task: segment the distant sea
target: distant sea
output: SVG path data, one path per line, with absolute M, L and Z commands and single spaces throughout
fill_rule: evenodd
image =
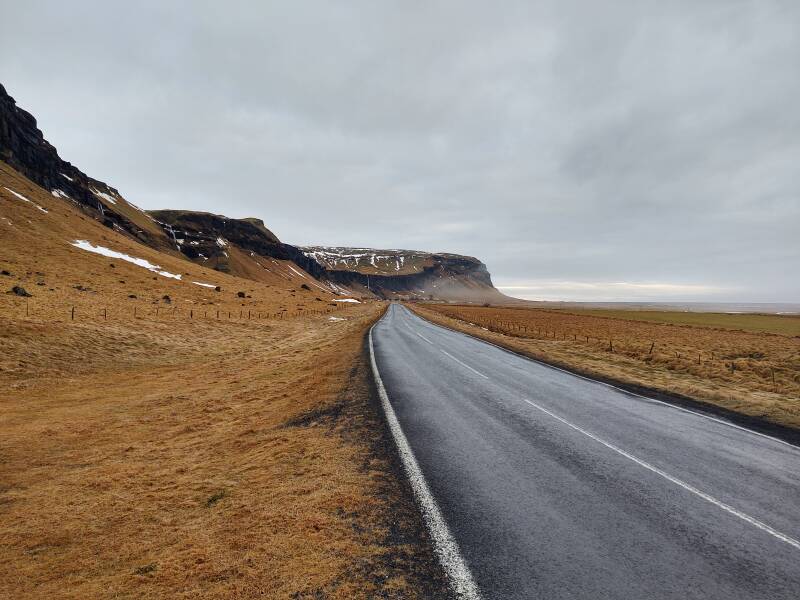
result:
M 722 303 L 700 302 L 570 302 L 548 303 L 574 307 L 640 310 L 658 310 L 696 312 L 730 313 L 730 314 L 753 313 L 800 315 L 800 303 Z

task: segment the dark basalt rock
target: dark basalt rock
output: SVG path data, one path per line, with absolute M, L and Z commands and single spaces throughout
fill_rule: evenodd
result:
M 258 256 L 292 261 L 315 277 L 320 278 L 325 274 L 322 266 L 308 257 L 298 247 L 282 243 L 264 224 L 262 220 L 254 218 L 234 219 L 206 212 L 175 210 L 154 210 L 146 212 L 156 220 L 185 256 L 199 262 L 205 257 L 211 261 L 210 266 L 215 270 L 228 273 L 230 269 L 225 255 L 229 244 Z
M 32 297 L 33 295 L 26 291 L 23 287 L 19 286 L 14 286 L 6 293 L 12 294 L 23 297 Z
M 149 222 L 139 221 L 147 231 L 130 220 L 140 220 L 121 199 L 116 189 L 88 176 L 70 163 L 61 159 L 56 149 L 44 137 L 32 115 L 17 106 L 15 101 L 0 84 L 0 159 L 39 185 L 80 208 L 88 215 L 107 226 L 157 250 L 173 252 L 177 249 L 187 258 L 214 270 L 229 273 L 236 270 L 236 264 L 229 261 L 229 250 L 250 253 L 257 262 L 259 257 L 291 261 L 316 278 L 351 287 L 353 291 L 385 298 L 407 297 L 412 298 L 431 297 L 483 301 L 488 297 L 500 297 L 483 263 L 473 258 L 459 255 L 410 252 L 410 257 L 424 255 L 425 259 L 414 272 L 367 271 L 328 264 L 306 255 L 306 249 L 283 243 L 258 218 L 233 219 L 211 213 L 173 210 L 148 211 L 162 229 L 152 228 Z M 95 192 L 120 198 L 120 204 L 100 200 Z M 405 251 L 375 251 L 384 253 Z
M 17 106 L 15 101 L 0 83 L 0 159 L 48 191 L 58 190 L 68 196 L 65 201 L 72 201 L 109 228 L 117 228 L 144 243 L 160 249 L 164 248 L 164 241 L 155 239 L 151 233 L 143 230 L 111 206 L 103 205 L 92 190 L 119 198 L 118 191 L 105 183 L 88 176 L 70 163 L 60 158 L 55 147 L 45 140 L 42 132 L 37 126 L 36 120 L 31 114 Z

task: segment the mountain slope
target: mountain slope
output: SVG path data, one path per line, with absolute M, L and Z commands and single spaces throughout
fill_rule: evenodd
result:
M 47 191 L 0 160 L 0 270 L 7 273 L 0 276 L 0 292 L 6 292 L 18 285 L 34 295 L 31 301 L 39 310 L 51 312 L 63 318 L 74 305 L 79 313 L 99 314 L 105 308 L 115 307 L 126 312 L 148 311 L 155 306 L 166 305 L 178 310 L 204 307 L 208 310 L 267 312 L 272 313 L 323 309 L 337 296 L 321 286 L 308 285 L 316 280 L 289 260 L 271 259 L 268 266 L 247 279 L 186 260 L 177 252 L 165 252 L 143 244 L 116 228 L 109 229 L 74 204 L 53 196 Z M 15 296 L 1 293 L 0 306 L 9 311 L 18 303 Z M 227 248 L 242 263 L 253 260 L 237 248 Z
M 155 210 L 148 212 L 170 237 L 176 249 L 192 261 L 219 271 L 258 281 L 275 269 L 279 261 L 293 262 L 296 266 L 288 268 L 296 275 L 306 280 L 306 284 L 324 292 L 337 294 L 341 292 L 317 279 L 325 272 L 316 262 L 308 258 L 295 246 L 282 243 L 264 224 L 262 220 L 253 218 L 239 219 L 197 211 L 173 210 Z
M 60 158 L 54 146 L 45 140 L 32 115 L 16 106 L 14 99 L 0 85 L 0 159 L 39 188 L 35 193 L 28 184 L 21 185 L 42 201 L 38 190 L 78 211 L 81 215 L 131 240 L 145 245 L 165 256 L 186 259 L 203 268 L 263 283 L 279 284 L 290 290 L 297 285 L 320 296 L 322 301 L 353 294 L 388 299 L 431 299 L 455 301 L 502 301 L 506 298 L 494 288 L 485 265 L 475 258 L 453 254 L 398 250 L 374 250 L 359 248 L 299 247 L 283 243 L 258 219 L 232 219 L 225 216 L 196 211 L 170 210 L 144 211 L 127 201 L 114 187 L 88 176 L 70 163 Z M 162 257 L 152 263 L 165 262 Z
M 49 192 L 52 196 L 71 202 L 86 213 L 104 224 L 156 249 L 170 252 L 172 247 L 162 229 L 138 207 L 124 199 L 116 189 L 101 181 L 91 178 L 70 163 L 60 158 L 56 149 L 45 139 L 33 115 L 16 106 L 15 101 L 0 83 L 0 159 Z
M 339 294 L 303 270 L 309 268 L 320 274 L 320 268 L 294 247 L 283 244 L 257 219 L 237 220 L 205 213 L 182 211 L 156 211 L 158 219 L 129 202 L 113 187 L 89 176 L 59 156 L 56 148 L 45 139 L 33 116 L 20 108 L 0 84 L 0 155 L 3 178 L 9 184 L 0 190 L 2 199 L 10 201 L 9 210 L 1 213 L 9 230 L 3 250 L 15 248 L 15 238 L 26 239 L 20 246 L 19 265 L 24 265 L 24 271 L 35 271 L 36 259 L 26 259 L 25 253 L 39 254 L 43 252 L 64 258 L 63 268 L 70 268 L 75 260 L 79 273 L 85 264 L 83 260 L 66 257 L 74 255 L 75 248 L 68 246 L 78 238 L 106 249 L 106 240 L 116 240 L 107 250 L 120 251 L 157 265 L 170 264 L 170 272 L 191 274 L 215 285 L 222 283 L 217 276 L 210 276 L 208 270 L 252 280 L 294 294 L 311 295 L 314 302 L 330 301 Z M 24 208 L 20 196 L 54 213 L 47 219 L 40 210 L 30 228 L 21 228 L 16 214 Z M 226 281 L 225 287 L 245 288 L 245 284 Z M 203 268 L 199 270 L 181 258 L 188 258 Z M 12 264 L 14 254 L 7 252 L 4 258 Z M 33 240 L 28 237 L 32 230 L 39 232 Z M 283 302 L 287 311 L 291 302 Z M 91 228 L 92 223 L 102 227 Z
M 73 203 L 56 197 L 0 160 L 0 391 L 0 482 L 3 598 L 96 598 L 112 596 L 146 598 L 383 597 L 442 598 L 440 577 L 412 499 L 393 466 L 392 448 L 372 399 L 363 343 L 365 333 L 382 311 L 377 303 L 331 303 L 321 290 L 302 288 L 307 279 L 292 261 L 277 261 L 255 281 L 233 276 L 144 245 L 115 228 L 109 229 Z M 31 296 L 20 296 L 11 289 L 22 288 Z
M 113 596 L 152 598 L 374 597 L 445 598 L 444 583 L 410 492 L 402 486 L 374 399 L 362 341 L 383 308 L 375 302 L 344 302 L 298 265 L 321 268 L 293 247 L 286 247 L 258 221 L 202 216 L 179 218 L 185 237 L 124 201 L 117 191 L 62 161 L 27 114 L 2 93 L 0 115 L 0 390 L 0 440 L 0 528 L 4 551 L 0 571 L 7 597 L 91 598 Z M 196 227 L 198 247 L 210 241 L 227 263 L 189 259 L 178 238 L 192 248 L 191 226 Z M 206 230 L 217 228 L 226 241 L 205 240 Z

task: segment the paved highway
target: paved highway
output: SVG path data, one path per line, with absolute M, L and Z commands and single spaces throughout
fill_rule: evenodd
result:
M 446 525 L 452 549 L 472 580 L 463 585 L 462 597 L 574 599 L 799 599 L 800 588 L 800 448 L 711 418 L 638 396 L 519 357 L 468 336 L 430 324 L 395 303 L 371 333 L 375 361 L 390 404 L 438 512 Z

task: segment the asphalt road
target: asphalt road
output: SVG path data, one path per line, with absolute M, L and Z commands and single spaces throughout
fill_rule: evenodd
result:
M 484 598 L 611 599 L 800 599 L 800 448 L 707 417 L 644 398 L 519 357 L 465 335 L 430 324 L 394 304 L 372 332 L 375 359 L 390 402 L 432 494 Z

